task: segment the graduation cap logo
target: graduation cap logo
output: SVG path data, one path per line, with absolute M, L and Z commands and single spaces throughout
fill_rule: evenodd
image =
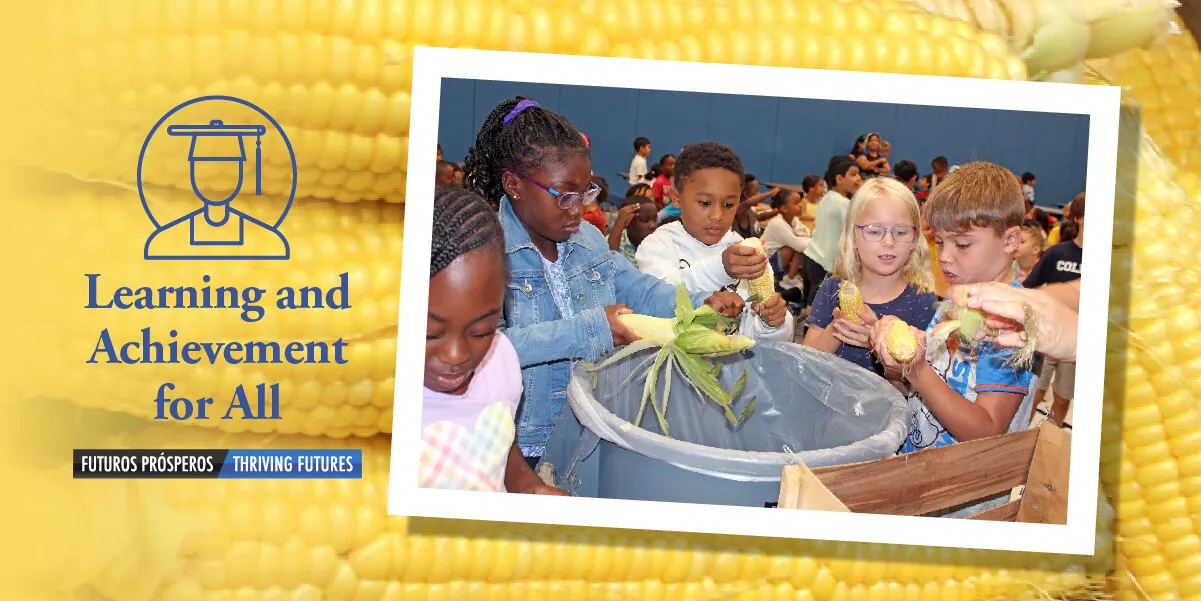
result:
M 237 208 L 237 198 L 243 188 L 249 145 L 253 138 L 254 168 L 254 196 L 262 196 L 262 138 L 269 133 L 265 125 L 226 123 L 218 118 L 205 123 L 169 125 L 166 129 L 167 136 L 190 138 L 186 159 L 189 163 L 189 177 L 192 189 L 198 198 L 199 208 L 180 218 L 159 226 L 147 205 L 148 214 L 158 227 L 146 241 L 145 258 L 149 260 L 214 259 L 287 259 L 291 253 L 287 241 L 274 225 L 267 224 Z M 237 180 L 232 192 L 223 198 L 209 198 L 196 180 L 197 166 L 214 163 L 232 164 L 237 170 Z M 194 102 L 213 99 L 228 100 L 253 108 L 269 120 L 282 137 L 283 133 L 275 121 L 256 107 L 238 99 L 225 97 L 207 97 L 194 100 L 179 106 L 161 120 L 147 139 L 147 146 L 155 132 L 171 114 Z M 292 155 L 293 187 L 295 183 L 295 159 Z M 290 154 L 292 148 L 284 136 Z

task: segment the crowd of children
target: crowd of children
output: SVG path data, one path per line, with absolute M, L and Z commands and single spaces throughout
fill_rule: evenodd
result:
M 1036 367 L 1010 366 L 1005 360 L 1013 349 L 932 338 L 935 327 L 946 319 L 938 286 L 992 282 L 1031 287 L 1079 278 L 1085 197 L 1075 199 L 1055 233 L 1065 241 L 1051 246 L 1048 232 L 1033 216 L 1033 174 L 1020 176 L 986 161 L 950 167 L 945 157 L 936 158 L 925 176 L 911 160 L 890 163 L 891 146 L 874 132 L 857 140 L 850 154 L 831 157 L 822 176 L 806 175 L 799 191 L 773 188 L 765 193 L 731 148 L 712 141 L 696 142 L 647 166 L 652 141 L 637 137 L 624 200 L 615 214 L 603 214 L 608 185 L 592 172 L 589 144 L 566 118 L 520 96 L 499 104 L 483 123 L 458 179 L 439 151 L 425 385 L 423 480 L 428 485 L 564 495 L 538 477 L 534 471 L 566 402 L 568 381 L 577 360 L 598 361 L 637 338 L 617 317 L 629 312 L 666 317 L 674 315 L 676 284 L 686 283 L 694 305 L 706 304 L 737 321 L 739 334 L 757 339 L 798 343 L 838 356 L 884 378 L 905 395 L 910 407 L 909 433 L 898 454 L 1011 432 L 1028 427 L 1036 405 L 1050 388 L 1055 398 L 1049 417 L 1061 424 L 1075 376 L 1069 364 L 1046 361 Z M 910 325 L 920 349 L 913 360 L 901 365 L 885 351 L 885 336 L 896 319 Z M 766 299 L 750 297 L 748 282 L 769 270 L 778 278 L 778 292 Z M 861 293 L 864 307 L 857 315 L 842 315 L 839 298 L 848 283 Z M 779 292 L 800 290 L 792 311 Z M 740 242 L 760 237 L 767 256 Z M 476 444 L 464 446 L 453 437 L 474 436 Z

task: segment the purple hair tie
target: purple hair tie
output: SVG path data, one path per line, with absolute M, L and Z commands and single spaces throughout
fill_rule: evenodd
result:
M 537 102 L 529 99 L 523 99 L 510 111 L 503 121 L 503 126 L 507 126 L 517 115 L 526 109 L 539 106 Z

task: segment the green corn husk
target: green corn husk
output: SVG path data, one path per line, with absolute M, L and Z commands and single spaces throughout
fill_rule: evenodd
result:
M 750 400 L 736 416 L 732 406 L 745 384 L 748 373 L 746 367 L 732 390 L 728 392 L 721 385 L 718 379 L 722 365 L 708 360 L 741 352 L 752 347 L 755 341 L 745 337 L 725 335 L 737 320 L 718 314 L 709 304 L 694 310 L 685 284 L 677 285 L 677 303 L 674 319 L 669 320 L 640 315 L 623 315 L 618 318 L 643 338 L 621 349 L 599 365 L 584 363 L 593 376 L 593 388 L 596 386 L 596 371 L 636 353 L 655 347 L 659 348 L 645 377 L 641 404 L 634 423 L 640 425 L 649 402 L 664 435 L 669 435 L 666 413 L 673 373 L 678 368 L 686 381 L 702 398 L 708 398 L 721 407 L 728 421 L 735 427 L 746 419 L 754 409 L 755 399 Z M 657 390 L 661 369 L 664 385 L 664 397 L 660 403 Z M 621 386 L 627 385 L 644 366 L 644 361 Z M 669 330 L 674 336 L 666 336 Z

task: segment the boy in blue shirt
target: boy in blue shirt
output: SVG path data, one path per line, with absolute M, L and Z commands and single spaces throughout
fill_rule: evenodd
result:
M 942 342 L 931 337 L 934 327 L 948 318 L 941 307 L 923 332 L 911 326 L 918 341 L 918 353 L 908 365 L 901 365 L 888 354 L 884 339 L 895 318 L 883 317 L 873 329 L 871 343 L 885 368 L 903 373 L 910 389 L 911 428 L 900 454 L 1018 431 L 1029 425 L 1035 378 L 1030 366 L 1012 366 L 1009 360 L 1015 349 L 998 347 L 986 342 L 970 345 L 953 336 Z M 1005 168 L 985 162 L 973 162 L 951 173 L 934 189 L 924 206 L 925 215 L 934 234 L 939 263 L 947 283 L 953 286 L 992 281 L 1006 282 L 1018 288 L 1023 285 L 1012 276 L 1012 257 L 1019 244 L 1024 214 L 1024 196 L 1018 179 Z M 957 518 L 1005 502 L 1007 494 L 950 515 Z

